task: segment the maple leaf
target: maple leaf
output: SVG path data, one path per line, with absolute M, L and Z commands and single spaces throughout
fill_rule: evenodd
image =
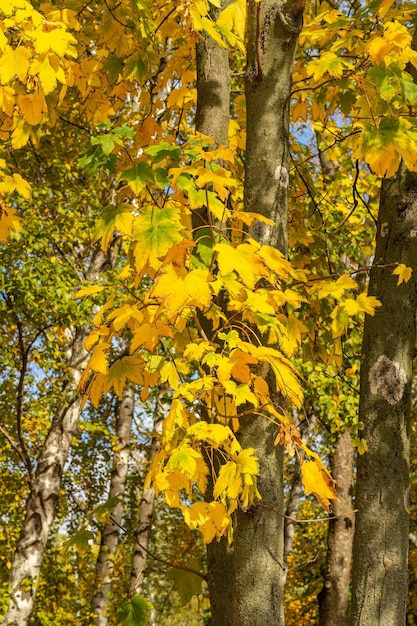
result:
M 113 387 L 119 398 L 121 398 L 125 387 L 128 380 L 137 384 L 143 384 L 143 370 L 144 364 L 141 358 L 133 356 L 127 356 L 115 361 L 109 371 L 106 383 L 106 389 L 108 390 Z
M 342 275 L 335 282 L 331 281 L 326 281 L 323 286 L 319 287 L 318 296 L 320 298 L 324 298 L 328 296 L 331 296 L 337 299 L 342 295 L 343 295 L 344 291 L 357 288 L 357 282 L 348 275 Z
M 142 323 L 134 332 L 130 345 L 130 353 L 132 353 L 139 347 L 144 346 L 148 351 L 153 351 L 160 341 L 161 337 L 169 337 L 173 338 L 174 334 L 172 328 L 160 320 L 157 320 L 153 323 Z
M 0 241 L 7 241 L 9 238 L 11 229 L 16 232 L 21 231 L 21 227 L 19 219 L 16 210 L 10 207 L 4 208 L 0 207 Z
M 106 354 L 106 350 L 107 352 L 112 345 L 106 342 L 103 342 L 95 346 L 88 365 L 85 370 L 84 375 L 90 368 L 95 372 L 106 374 L 108 370 L 108 366 Z
M 7 45 L 0 60 L 0 79 L 3 84 L 7 83 L 16 75 L 22 83 L 25 83 L 31 57 L 31 53 L 29 49 L 23 46 L 19 46 L 13 49 Z
M 154 298 L 160 298 L 166 308 L 172 313 L 180 311 L 185 306 L 195 306 L 198 308 L 203 309 L 210 304 L 212 297 L 212 292 L 210 286 L 210 282 L 211 276 L 208 270 L 203 269 L 189 270 L 172 266 L 166 269 L 164 274 L 158 277 L 152 290 L 150 295 Z
M 97 223 L 94 234 L 94 241 L 101 239 L 101 246 L 104 252 L 106 253 L 115 229 L 126 235 L 130 236 L 132 231 L 133 218 L 132 211 L 133 207 L 125 202 L 121 204 L 117 205 L 112 204 L 105 207 L 101 218 Z
M 160 264 L 160 259 L 163 258 L 174 245 L 179 243 L 183 238 L 182 233 L 183 227 L 180 222 L 180 215 L 177 210 L 170 207 L 159 209 L 152 207 L 147 207 L 142 210 L 141 215 L 135 218 L 133 230 L 133 238 L 136 243 L 134 251 L 137 272 L 140 272 L 148 262 L 151 268 L 157 269 Z
M 338 500 L 334 487 L 334 482 L 325 467 L 319 459 L 309 461 L 304 461 L 301 466 L 302 476 L 302 480 L 306 495 L 313 493 L 319 501 L 323 508 L 329 513 L 330 500 Z
M 393 275 L 398 275 L 397 286 L 403 283 L 403 282 L 407 282 L 410 280 L 412 273 L 412 268 L 408 267 L 404 264 L 399 264 L 393 271 Z
M 243 281 L 248 287 L 253 288 L 262 276 L 267 276 L 268 272 L 259 256 L 255 247 L 248 243 L 240 244 L 235 248 L 227 243 L 219 243 L 214 246 L 214 249 L 218 254 L 217 260 L 221 274 L 226 275 L 234 271 L 240 276 Z
M 25 95 L 18 95 L 17 102 L 22 112 L 24 118 L 27 123 L 33 126 L 38 124 L 42 121 L 44 116 L 48 111 L 45 99 L 43 93 L 39 91 L 35 92 L 36 93 Z

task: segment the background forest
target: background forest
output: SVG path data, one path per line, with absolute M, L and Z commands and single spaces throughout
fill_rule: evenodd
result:
M 0 3 L 0 321 L 0 613 L 4 626 L 108 625 L 270 626 L 298 626 L 417 624 L 416 408 L 412 369 L 415 347 L 417 248 L 417 42 L 414 1 L 206 0 L 70 0 L 47 3 L 5 0 Z

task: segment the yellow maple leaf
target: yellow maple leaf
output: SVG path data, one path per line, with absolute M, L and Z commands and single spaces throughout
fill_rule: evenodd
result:
M 32 130 L 30 125 L 26 123 L 24 119 L 18 119 L 14 129 L 12 133 L 11 140 L 11 144 L 13 149 L 19 149 L 25 145 L 28 141 L 30 137 Z
M 373 296 L 369 296 L 363 293 L 358 296 L 357 301 L 360 310 L 372 316 L 375 314 L 375 309 L 381 306 L 381 302 L 377 298 Z
M 385 39 L 381 37 L 376 37 L 367 45 L 366 50 L 369 54 L 371 58 L 375 63 L 379 65 L 390 51 L 391 47 L 390 43 Z
M 229 461 L 221 466 L 213 491 L 213 495 L 215 499 L 219 499 L 226 504 L 228 500 L 237 500 L 238 497 L 242 488 L 242 476 L 241 469 L 236 461 Z
M 107 288 L 104 286 L 96 285 L 92 285 L 81 289 L 74 294 L 73 298 L 76 299 L 84 297 L 88 295 L 91 295 L 96 294 L 102 291 Z
M 249 243 L 240 244 L 235 248 L 229 244 L 223 243 L 219 243 L 214 246 L 214 250 L 219 254 L 217 260 L 221 274 L 226 275 L 234 271 L 238 274 L 246 285 L 251 288 L 254 288 L 257 282 L 264 276 L 268 276 L 268 271 L 258 255 L 255 247 Z
M 31 53 L 29 49 L 23 46 L 19 46 L 14 49 L 8 45 L 0 58 L 0 80 L 3 84 L 7 83 L 16 75 L 22 83 L 25 83 L 31 57 Z
M 266 347 L 257 347 L 253 346 L 248 349 L 259 361 L 269 363 L 272 368 L 278 388 L 283 395 L 299 408 L 301 407 L 303 395 L 302 389 L 295 370 L 291 362 L 285 358 L 283 354 L 272 348 Z
M 97 345 L 96 345 L 91 356 L 88 364 L 85 371 L 92 370 L 99 373 L 106 374 L 108 370 L 108 366 L 106 352 L 110 347 L 110 343 L 103 342 Z
M 34 93 L 26 95 L 18 95 L 17 102 L 22 112 L 25 121 L 32 126 L 40 124 L 48 110 L 43 92 L 38 91 Z
M 21 175 L 17 173 L 13 173 L 13 178 L 15 185 L 15 190 L 26 199 L 29 199 L 31 195 L 31 188 L 30 183 L 29 183 L 24 179 L 23 179 Z
M 412 273 L 412 268 L 410 267 L 405 266 L 407 265 L 400 263 L 393 271 L 393 275 L 398 275 L 397 286 L 403 283 L 403 282 L 407 282 L 410 280 Z
M 76 44 L 77 42 L 73 36 L 62 28 L 59 27 L 50 23 L 45 25 L 28 34 L 33 41 L 36 52 L 39 54 L 45 53 L 51 50 L 59 56 L 69 55 L 75 58 L 77 54 L 71 44 Z
M 162 337 L 169 337 L 173 338 L 174 334 L 172 328 L 160 320 L 157 320 L 153 323 L 143 323 L 135 330 L 130 345 L 130 353 L 132 353 L 141 346 L 144 346 L 148 351 L 153 351 Z
M 333 297 L 337 299 L 344 293 L 344 291 L 357 288 L 357 282 L 348 275 L 342 275 L 335 282 L 331 281 L 327 281 L 319 288 L 318 295 L 319 298 L 324 298 L 328 296 Z
M 30 70 L 30 74 L 33 76 L 38 75 L 42 88 L 44 95 L 47 95 L 52 92 L 55 88 L 57 84 L 57 74 L 55 70 L 52 66 L 47 56 L 42 62 L 36 59 L 32 64 Z
M 330 505 L 330 500 L 338 500 L 334 487 L 334 482 L 329 473 L 319 459 L 308 461 L 304 461 L 301 466 L 302 476 L 302 480 L 306 495 L 313 493 L 316 497 L 324 509 L 328 512 Z
M 0 206 L 0 241 L 6 241 L 9 239 L 11 230 L 16 231 L 21 231 L 21 227 L 19 219 L 17 216 L 16 210 L 10 207 L 5 208 Z
M 244 40 L 246 20 L 246 0 L 231 0 L 221 12 L 217 20 L 217 25 L 225 28 L 230 31 L 234 32 L 241 41 Z
M 171 361 L 167 361 L 162 367 L 160 373 L 161 378 L 161 382 L 167 381 L 172 389 L 176 389 L 181 381 L 180 377 L 180 373 L 175 363 Z
M 172 266 L 167 268 L 166 272 L 157 278 L 154 286 L 150 294 L 152 298 L 160 298 L 166 308 L 173 313 L 178 312 L 185 306 L 195 306 L 198 308 L 203 309 L 208 306 L 211 301 L 212 293 L 209 283 L 211 276 L 208 270 L 200 269 L 188 271 L 184 268 L 180 268 Z
M 131 356 L 127 356 L 119 359 L 112 365 L 109 371 L 105 387 L 107 391 L 113 387 L 119 398 L 121 398 L 125 387 L 128 380 L 139 385 L 143 384 L 143 375 L 144 361 L 139 357 Z

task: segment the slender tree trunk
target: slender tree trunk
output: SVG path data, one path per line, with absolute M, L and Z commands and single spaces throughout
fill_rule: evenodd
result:
M 145 568 L 148 558 L 147 551 L 149 543 L 154 507 L 155 494 L 152 486 L 143 490 L 139 508 L 139 512 L 137 528 L 135 534 L 135 545 L 130 578 L 129 595 L 131 597 L 137 594 L 142 594 L 143 588 Z M 163 422 L 168 417 L 170 400 L 167 396 L 167 384 L 160 384 L 158 391 L 158 395 L 156 401 L 154 423 L 154 433 L 148 453 L 147 460 L 150 466 L 159 448 L 160 442 L 160 436 Z
M 10 573 L 10 600 L 8 609 L 2 621 L 2 626 L 26 626 L 31 615 L 45 549 L 55 514 L 62 478 L 63 469 L 76 428 L 80 412 L 81 398 L 76 389 L 89 354 L 82 347 L 90 329 L 84 327 L 67 333 L 71 336 L 71 343 L 67 351 L 66 363 L 70 372 L 70 379 L 65 390 L 62 405 L 57 411 L 52 420 L 51 426 L 39 456 L 30 489 L 30 493 L 26 505 L 25 517 Z M 95 254 L 86 278 L 89 282 L 95 280 L 108 262 L 107 256 L 100 251 Z
M 351 441 L 350 433 L 347 429 L 338 440 L 331 461 L 331 473 L 336 482 L 336 490 L 339 501 L 332 502 L 332 515 L 337 519 L 330 519 L 328 528 L 326 568 L 323 587 L 318 597 L 319 601 L 319 626 L 345 626 L 349 595 L 350 572 L 354 526 L 352 493 L 353 481 L 353 447 Z
M 287 209 L 289 174 L 289 108 L 292 68 L 298 37 L 302 24 L 303 3 L 291 1 L 264 0 L 260 3 L 250 0 L 248 7 L 248 52 L 246 76 L 247 123 L 247 144 L 245 162 L 245 210 L 259 213 L 275 221 L 274 229 L 258 221 L 251 229 L 251 234 L 259 243 L 273 245 L 285 255 L 287 251 Z M 283 599 L 284 591 L 283 518 L 272 511 L 254 508 L 247 511 L 238 511 L 234 550 L 234 581 L 235 605 L 234 626 L 278 626 L 284 624 Z M 283 447 L 274 446 L 274 425 L 260 415 L 249 415 L 240 418 L 239 441 L 243 447 L 253 447 L 259 460 L 258 487 L 264 503 L 279 511 L 284 511 L 283 492 Z M 273 399 L 275 386 L 271 377 L 269 382 Z M 282 405 L 282 399 L 277 397 L 277 403 Z
M 230 115 L 230 97 L 231 75 L 229 65 L 228 50 L 220 47 L 208 35 L 204 33 L 196 47 L 197 71 L 197 96 L 196 129 L 201 132 L 212 137 L 218 145 L 228 145 L 228 131 Z M 208 588 L 210 597 L 212 626 L 233 625 L 233 588 L 230 582 L 233 576 L 233 546 L 228 545 L 227 538 L 223 537 L 220 541 L 212 541 L 207 547 Z M 208 222 L 206 215 L 193 216 L 195 227 L 206 226 Z M 228 4 L 228 0 L 222 0 L 220 9 L 212 8 L 212 17 L 215 19 L 220 11 Z M 212 485 L 208 486 L 208 498 L 212 490 Z
M 288 518 L 296 519 L 300 503 L 301 498 L 304 492 L 302 481 L 301 468 L 297 455 L 294 461 L 295 462 L 293 476 L 285 513 L 287 517 L 284 520 L 284 547 L 283 551 L 284 559 L 284 585 L 286 581 L 288 570 L 288 559 L 292 551 L 296 523 Z M 313 414 L 301 422 L 299 429 L 302 441 L 306 444 L 313 428 L 315 423 L 315 416 Z M 298 418 L 297 411 L 295 410 L 295 417 Z
M 369 451 L 358 457 L 356 500 L 357 515 L 354 542 L 352 626 L 381 626 L 405 624 L 408 587 L 407 565 L 409 534 L 409 442 L 408 427 L 413 361 L 415 352 L 417 295 L 416 290 L 417 260 L 417 173 L 411 173 L 402 165 L 395 176 L 383 181 L 380 201 L 374 267 L 371 273 L 369 294 L 378 297 L 382 304 L 373 318 L 366 315 L 362 352 L 360 407 L 360 419 L 364 424 L 363 436 L 367 440 Z M 410 281 L 397 286 L 397 276 L 391 274 L 398 262 L 414 269 Z
M 100 548 L 96 566 L 95 583 L 91 606 L 93 611 L 97 616 L 94 621 L 99 626 L 108 626 L 108 611 L 112 586 L 112 577 L 114 566 L 114 560 L 117 550 L 124 511 L 124 505 L 123 501 L 128 473 L 128 464 L 130 453 L 130 439 L 132 427 L 132 422 L 134 407 L 134 392 L 132 386 L 127 386 L 124 391 L 122 400 L 119 404 L 116 422 L 116 431 L 117 447 L 114 453 L 114 465 L 110 478 L 109 499 L 116 497 L 121 499 L 113 510 L 110 522 L 106 524 L 102 530 Z

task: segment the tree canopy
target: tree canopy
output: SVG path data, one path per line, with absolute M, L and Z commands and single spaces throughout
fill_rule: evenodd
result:
M 407 615 L 409 523 L 410 462 L 409 447 L 416 314 L 417 106 L 417 43 L 414 2 L 387 0 L 332 2 L 252 0 L 136 0 L 47 3 L 7 0 L 0 5 L 0 202 L 2 358 L 0 414 L 2 504 L 0 571 L 4 624 L 142 624 L 187 623 L 276 624 L 286 624 L 333 624 L 325 606 L 337 606 L 321 589 L 336 587 L 340 623 L 369 624 L 403 623 Z M 386 575 L 391 583 L 378 600 L 368 602 L 367 571 L 374 586 Z M 356 508 L 352 607 L 347 611 L 354 514 Z M 350 497 L 353 457 L 359 457 L 355 504 Z M 338 571 L 332 555 L 343 546 L 344 572 Z M 304 562 L 317 563 L 317 570 L 303 571 Z M 339 519 L 349 531 L 342 539 Z

